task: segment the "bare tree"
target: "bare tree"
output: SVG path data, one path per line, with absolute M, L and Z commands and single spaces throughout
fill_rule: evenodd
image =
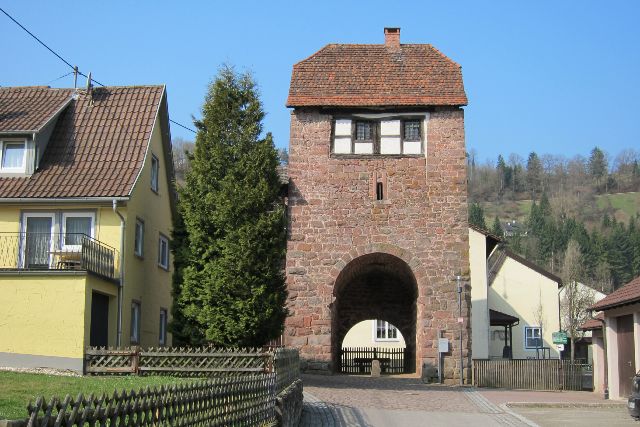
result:
M 174 168 L 177 183 L 181 185 L 184 181 L 184 178 L 189 168 L 189 153 L 192 153 L 195 145 L 193 141 L 189 141 L 179 137 L 172 140 L 172 149 Z
M 561 317 L 563 329 L 569 333 L 571 342 L 571 361 L 575 361 L 575 342 L 583 333 L 579 328 L 581 324 L 588 320 L 587 308 L 595 303 L 595 292 L 590 288 L 580 283 L 583 272 L 582 257 L 578 243 L 572 239 L 569 243 L 565 254 L 562 269 L 563 288 L 561 302 Z

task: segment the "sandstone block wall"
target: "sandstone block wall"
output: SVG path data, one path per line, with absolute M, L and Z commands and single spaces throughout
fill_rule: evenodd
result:
M 354 261 L 367 254 L 387 254 L 400 259 L 413 273 L 417 295 L 414 307 L 405 307 L 415 315 L 415 334 L 409 337 L 415 347 L 416 369 L 419 373 L 425 365 L 434 365 L 437 358 L 437 332 L 450 339 L 452 351 L 444 356 L 444 374 L 448 382 L 454 381 L 460 375 L 459 356 L 462 350 L 466 370 L 470 352 L 469 316 L 467 199 L 463 109 L 445 108 L 431 111 L 426 133 L 425 155 L 412 157 L 384 156 L 331 156 L 332 115 L 314 109 L 297 109 L 292 112 L 289 160 L 289 232 L 286 268 L 290 316 L 285 323 L 285 344 L 299 348 L 308 368 L 331 371 L 335 362 L 335 351 L 341 344 L 336 325 L 349 326 L 338 319 L 336 282 L 341 273 Z M 456 275 L 462 273 L 465 285 L 463 295 L 463 343 L 460 349 Z M 385 184 L 385 200 L 377 201 L 375 192 L 376 181 Z

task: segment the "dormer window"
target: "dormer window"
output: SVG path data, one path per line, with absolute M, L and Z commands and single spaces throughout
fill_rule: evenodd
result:
M 423 153 L 424 137 L 423 124 L 428 117 L 428 113 L 410 113 L 404 116 L 385 114 L 377 114 L 365 115 L 361 118 L 357 115 L 346 118 L 338 118 L 334 121 L 332 154 L 341 155 L 419 155 Z
M 0 143 L 1 144 L 0 161 L 0 172 L 8 172 L 25 173 L 26 156 L 26 141 L 6 140 L 2 140 Z

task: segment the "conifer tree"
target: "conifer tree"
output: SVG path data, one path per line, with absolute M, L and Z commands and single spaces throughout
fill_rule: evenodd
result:
M 484 211 L 481 205 L 477 203 L 472 203 L 469 207 L 469 216 L 468 220 L 469 224 L 485 230 L 487 229 L 484 217 Z
M 504 231 L 502 227 L 498 216 L 496 214 L 492 227 L 491 232 L 495 235 L 499 237 L 503 237 Z
M 262 135 L 262 122 L 264 114 L 254 81 L 250 74 L 239 74 L 225 65 L 210 85 L 202 110 L 202 120 L 195 122 L 198 129 L 195 147 L 185 185 L 180 194 L 186 232 L 188 237 L 188 261 L 182 272 L 183 278 L 177 293 L 177 304 L 188 327 L 181 330 L 198 330 L 193 339 L 221 346 L 260 346 L 281 333 L 286 312 L 285 305 L 286 293 L 282 269 L 286 241 L 284 211 L 279 195 L 280 185 L 277 169 L 279 159 L 270 134 Z

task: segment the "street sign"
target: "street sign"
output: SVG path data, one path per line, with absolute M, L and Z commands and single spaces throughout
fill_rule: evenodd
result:
M 565 331 L 560 331 L 556 332 L 552 332 L 552 340 L 554 344 L 566 344 L 568 343 L 568 339 L 567 334 Z
M 564 351 L 564 344 L 557 344 L 556 346 L 558 351 L 560 352 Z

